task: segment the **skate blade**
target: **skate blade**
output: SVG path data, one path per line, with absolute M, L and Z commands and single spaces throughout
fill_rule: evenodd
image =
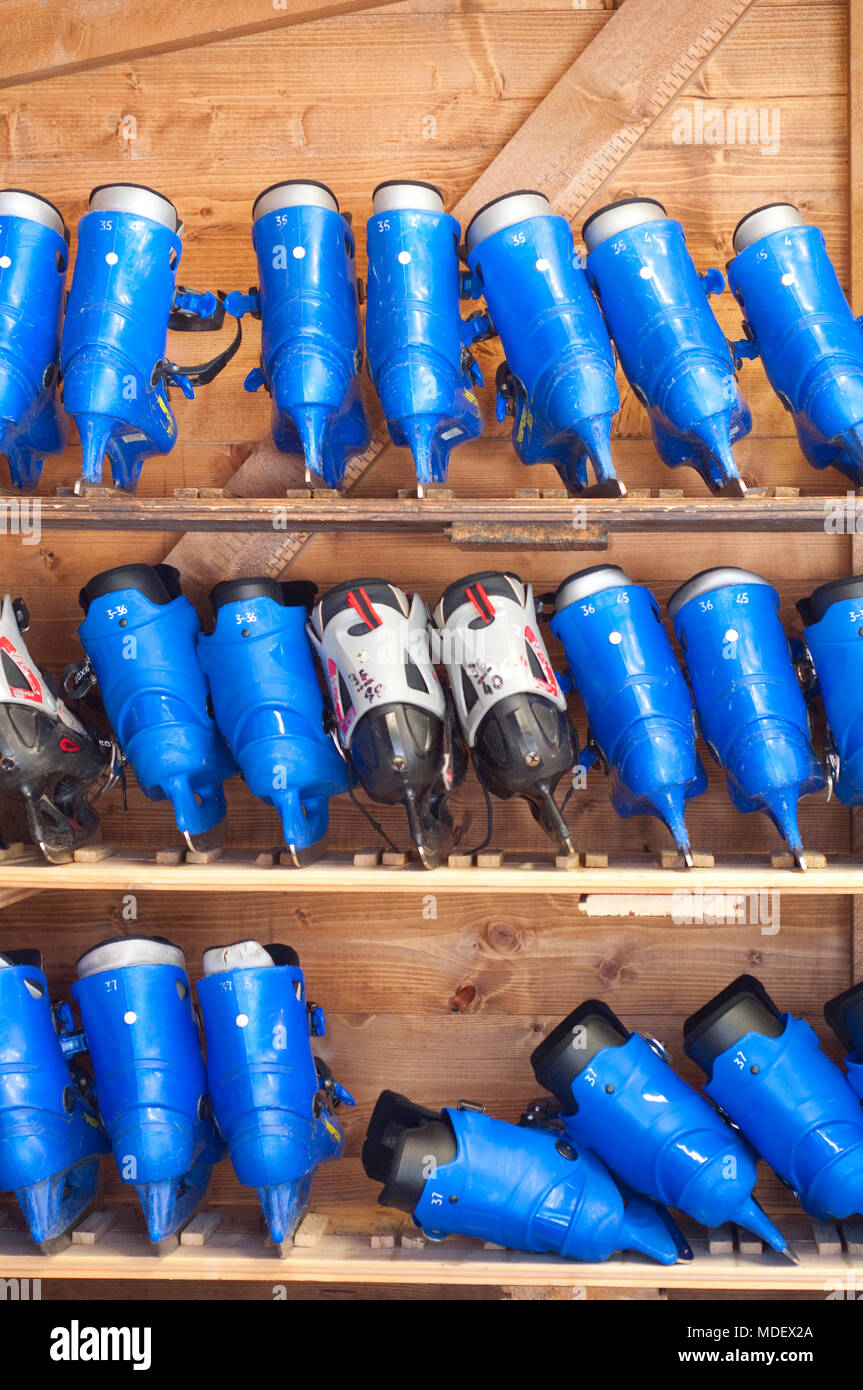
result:
M 227 818 L 225 817 L 218 824 L 207 831 L 199 834 L 193 834 L 189 832 L 183 832 L 184 839 L 189 849 L 195 852 L 205 852 L 216 849 L 221 848 L 225 841 L 227 830 Z
M 38 1248 L 43 1255 L 50 1256 L 57 1254 L 70 1247 L 72 1243 L 72 1233 L 84 1220 L 96 1210 L 100 1210 L 104 1203 L 104 1192 L 103 1185 L 100 1181 L 91 1200 L 65 1231 L 57 1236 L 38 1244 Z
M 174 1232 L 164 1237 L 159 1242 L 149 1242 L 151 1250 L 157 1258 L 164 1259 L 181 1245 L 181 1236 L 188 1226 L 202 1211 L 206 1210 L 209 1204 L 208 1194 L 204 1194 L 201 1199 Z
M 45 841 L 40 841 L 38 846 L 44 858 L 52 865 L 62 865 L 72 863 L 74 859 L 74 852 L 71 848 L 65 847 L 57 847 L 49 846 Z
M 319 861 L 326 853 L 326 837 L 323 837 L 311 845 L 302 848 L 292 845 L 286 846 L 285 853 L 295 867 L 300 869 Z

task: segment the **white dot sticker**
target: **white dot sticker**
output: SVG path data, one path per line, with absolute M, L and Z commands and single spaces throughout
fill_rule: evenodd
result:
M 784 286 L 791 286 L 794 282 L 794 275 L 790 272 L 785 272 L 781 278 L 781 284 Z
M 608 641 L 613 645 L 619 645 L 622 641 L 622 634 L 618 631 L 612 631 L 609 635 Z
M 406 250 L 403 250 L 398 253 L 398 262 L 403 265 L 409 264 L 411 260 L 411 256 L 410 252 Z
M 107 253 L 105 257 L 106 263 L 113 266 L 118 263 L 119 258 L 116 252 L 111 251 Z
M 304 258 L 306 254 L 306 249 L 302 246 L 294 246 L 292 253 L 294 258 L 299 260 Z
M 550 264 L 548 260 L 544 258 L 539 258 L 535 263 L 535 269 L 539 272 L 547 272 L 550 268 Z
M 646 265 L 641 267 L 639 272 L 641 279 L 648 280 L 652 278 L 654 273 L 652 266 Z
M 249 1016 L 243 1013 L 239 1013 L 236 1018 L 236 1025 L 240 1028 L 245 1028 L 249 1022 Z
M 8 268 L 11 264 L 11 260 L 8 255 L 0 256 L 0 268 Z
M 135 1012 L 129 1009 L 124 1015 L 124 1022 L 128 1025 L 133 1025 L 137 1020 L 137 1016 Z
M 739 634 L 737 630 L 733 628 L 729 628 L 724 635 L 724 640 L 727 642 L 734 642 L 738 640 Z

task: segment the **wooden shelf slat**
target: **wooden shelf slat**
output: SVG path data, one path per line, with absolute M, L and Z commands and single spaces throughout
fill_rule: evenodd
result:
M 572 870 L 556 867 L 554 857 L 509 856 L 493 867 L 445 867 L 427 872 L 415 861 L 402 865 L 356 866 L 353 853 L 334 854 L 299 870 L 282 864 L 262 867 L 255 853 L 228 852 L 208 864 L 166 864 L 157 862 L 157 851 L 119 851 L 104 861 L 49 865 L 33 850 L 12 863 L 0 865 L 0 890 L 62 891 L 257 892 L 298 892 L 304 894 L 356 893 L 365 891 L 410 894 L 466 893 L 549 894 L 674 894 L 681 891 L 763 892 L 777 890 L 804 895 L 863 894 L 863 860 L 846 856 L 829 856 L 825 867 L 801 870 L 772 866 L 768 855 L 717 856 L 713 866 L 688 870 L 661 868 L 659 856 L 609 856 L 608 866 Z
M 454 1237 L 440 1243 L 428 1242 L 421 1248 L 373 1247 L 369 1235 L 326 1234 L 311 1248 L 295 1247 L 284 1259 L 265 1245 L 264 1233 L 216 1229 L 204 1245 L 181 1245 L 159 1259 L 143 1233 L 111 1229 L 92 1245 L 73 1244 L 51 1257 L 38 1253 L 23 1230 L 4 1228 L 0 1233 L 0 1258 L 5 1279 L 229 1280 L 262 1281 L 274 1284 L 315 1282 L 381 1285 L 587 1286 L 641 1289 L 818 1290 L 853 1288 L 863 1277 L 863 1257 L 841 1253 L 819 1256 L 809 1228 L 799 1221 L 796 1230 L 784 1223 L 800 1262 L 796 1265 L 771 1251 L 749 1255 L 734 1252 L 709 1255 L 706 1239 L 695 1240 L 695 1260 L 665 1267 L 630 1252 L 593 1265 L 499 1249 L 485 1249 L 480 1243 Z
M 830 497 L 818 495 L 756 498 L 691 497 L 557 498 L 427 498 L 305 497 L 298 498 L 182 497 L 167 498 L 92 496 L 30 498 L 30 507 L 38 502 L 38 521 L 43 530 L 182 531 L 223 531 L 273 533 L 277 521 L 276 534 L 337 532 L 435 533 L 447 535 L 455 526 L 462 542 L 475 532 L 477 541 L 493 526 L 503 537 L 509 527 L 520 545 L 530 544 L 523 531 L 531 527 L 538 533 L 553 527 L 556 541 L 562 525 L 571 533 L 573 550 L 579 547 L 579 538 L 595 543 L 597 530 L 628 532 L 697 530 L 723 532 L 825 532 L 827 517 L 838 513 L 841 531 L 848 502 L 844 494 Z

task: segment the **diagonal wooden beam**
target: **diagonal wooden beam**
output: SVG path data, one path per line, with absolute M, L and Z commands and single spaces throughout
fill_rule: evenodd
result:
M 618 168 L 635 145 L 730 33 L 756 0 L 625 0 L 452 211 L 463 224 L 485 203 L 514 189 L 528 187 L 545 193 L 557 210 L 572 219 Z
M 286 27 L 391 4 L 397 0 L 241 0 L 206 0 L 201 4 L 178 3 L 172 0 L 55 0 L 4 0 L 0 6 L 0 88 L 42 80 L 59 74 Z
M 463 224 L 481 205 L 502 193 L 527 187 L 544 191 L 555 208 L 572 218 L 617 170 L 645 132 L 710 57 L 755 0 L 625 0 L 452 211 Z M 310 537 L 304 534 L 248 537 L 187 533 L 167 557 L 185 576 L 192 595 L 227 575 L 280 574 Z M 226 487 L 232 495 L 264 497 L 283 493 L 290 464 L 266 440 L 256 446 Z M 379 427 L 368 451 L 349 466 L 348 484 L 358 481 L 388 444 L 386 429 Z

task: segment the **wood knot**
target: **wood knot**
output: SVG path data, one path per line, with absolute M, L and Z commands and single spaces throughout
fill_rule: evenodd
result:
M 452 1013 L 474 1013 L 481 1007 L 482 999 L 476 986 L 471 983 L 465 983 L 456 990 L 452 998 L 450 1007 Z
M 607 958 L 600 962 L 598 973 L 603 982 L 610 983 L 616 980 L 620 974 L 620 966 L 618 962 L 611 958 Z
M 518 932 L 509 924 L 502 922 L 496 922 L 488 925 L 485 935 L 488 945 L 495 951 L 501 953 L 511 953 L 517 951 L 520 945 L 520 938 Z

